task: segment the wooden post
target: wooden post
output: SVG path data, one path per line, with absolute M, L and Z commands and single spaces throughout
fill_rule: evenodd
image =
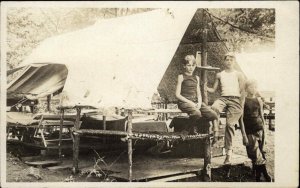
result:
M 203 171 L 204 181 L 211 181 L 211 144 L 210 137 L 208 137 L 205 139 L 204 154 L 204 169 Z
M 103 130 L 106 130 L 106 116 L 107 115 L 103 114 Z M 106 142 L 106 138 L 104 135 L 103 141 L 104 145 Z
M 207 25 L 206 15 L 204 10 L 202 10 L 202 20 L 203 24 L 202 39 L 202 45 L 201 62 L 201 66 L 207 66 L 207 36 L 208 32 Z M 205 104 L 208 104 L 208 97 L 206 89 L 205 91 L 205 86 L 207 83 L 207 72 L 206 70 L 202 70 L 201 75 L 201 83 L 202 99 Z
M 271 119 L 272 115 L 272 107 L 270 106 L 268 117 L 269 119 L 269 130 L 273 129 L 272 128 L 272 117 Z M 270 101 L 271 103 L 273 100 L 271 96 Z
M 79 159 L 78 161 L 79 151 L 79 145 L 80 139 L 79 134 L 75 131 L 79 130 L 80 126 L 80 119 L 81 109 L 80 107 L 76 107 L 76 111 L 77 111 L 75 123 L 74 129 L 74 133 L 72 134 L 74 134 L 73 147 L 73 170 L 72 168 L 73 174 L 74 174 L 78 173 L 79 169 L 78 170 L 78 165 Z
M 63 124 L 64 118 L 64 109 L 61 109 L 60 125 L 59 138 L 59 145 L 58 143 L 59 151 L 59 159 L 61 159 L 62 151 L 61 153 L 62 149 L 61 147 L 62 137 Z
M 211 181 L 211 144 L 210 137 L 207 137 L 205 140 L 204 153 L 204 169 L 203 171 L 204 181 Z M 202 44 L 201 62 L 201 66 L 207 66 L 207 36 L 208 32 L 207 25 L 207 21 L 206 14 L 204 10 L 202 10 L 202 23 L 203 21 Z M 207 71 L 205 70 L 204 69 L 201 73 L 201 79 L 202 85 L 201 83 L 202 98 L 204 104 L 208 105 L 208 96 L 205 87 L 207 84 Z M 210 134 L 210 130 L 208 126 L 206 130 L 206 133 Z
M 128 166 L 129 164 L 128 169 L 128 179 L 130 183 L 132 180 L 132 139 L 129 137 L 127 143 L 128 141 Z M 129 110 L 128 113 L 128 127 L 127 129 L 128 135 L 131 135 L 132 133 L 132 110 Z
M 47 111 L 50 112 L 51 110 L 51 98 L 52 98 L 51 94 L 47 96 Z
M 103 130 L 106 130 L 106 117 L 107 116 L 103 115 Z
M 164 109 L 167 109 L 168 102 L 166 98 L 164 101 L 165 101 L 164 105 Z M 168 113 L 164 113 L 164 119 L 162 120 L 167 121 L 168 119 Z

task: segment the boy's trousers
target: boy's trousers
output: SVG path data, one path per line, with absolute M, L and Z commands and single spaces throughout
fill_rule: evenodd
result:
M 263 152 L 262 153 L 262 148 L 264 143 L 263 142 L 264 132 L 265 131 L 262 130 L 258 131 L 253 134 L 247 134 L 248 142 L 249 143 L 247 147 L 246 148 L 248 157 L 251 159 L 253 164 L 258 165 L 262 165 L 266 163 L 266 159 Z

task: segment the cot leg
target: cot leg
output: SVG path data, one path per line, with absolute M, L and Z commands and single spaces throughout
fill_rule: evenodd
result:
M 211 181 L 211 142 L 209 136 L 205 139 L 204 154 L 204 167 L 202 175 L 203 175 L 203 181 L 208 182 L 206 181 Z

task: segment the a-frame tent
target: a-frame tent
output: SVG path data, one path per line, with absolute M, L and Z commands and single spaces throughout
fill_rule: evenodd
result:
M 201 45 L 203 28 L 203 19 L 206 19 L 208 33 L 207 37 L 208 65 L 220 67 L 220 62 L 227 49 L 217 32 L 211 19 L 206 13 L 204 18 L 201 9 L 159 9 L 153 11 L 117 18 L 102 20 L 87 28 L 53 37 L 44 40 L 20 66 L 26 66 L 22 74 L 8 85 L 7 92 L 8 99 L 25 97 L 29 99 L 34 99 L 63 91 L 63 105 L 69 105 L 84 104 L 99 107 L 115 106 L 132 107 L 150 107 L 152 95 L 158 90 L 161 96 L 169 101 L 174 101 L 175 84 L 177 76 L 180 72 L 181 62 L 186 54 L 196 54 L 197 51 L 201 51 Z M 213 80 L 214 75 L 208 74 L 209 80 Z
M 197 51 L 201 51 L 203 42 L 202 33 L 207 28 L 207 59 L 208 65 L 220 67 L 223 55 L 227 52 L 227 48 L 219 36 L 211 19 L 208 14 L 203 14 L 203 9 L 161 9 L 134 15 L 100 21 L 90 27 L 77 31 L 50 38 L 43 41 L 21 65 L 25 70 L 8 85 L 7 93 L 8 99 L 25 97 L 29 99 L 35 99 L 54 93 L 62 92 L 62 106 L 75 106 L 77 110 L 77 116 L 74 127 L 73 152 L 74 161 L 73 166 L 73 171 L 78 172 L 79 134 L 92 134 L 126 136 L 128 145 L 128 180 L 132 181 L 134 177 L 132 171 L 132 139 L 151 139 L 151 133 L 147 134 L 132 133 L 131 117 L 129 114 L 127 131 L 117 131 L 97 130 L 93 131 L 80 129 L 80 105 L 87 105 L 101 107 L 117 106 L 128 107 L 140 107 L 145 108 L 150 107 L 153 93 L 158 90 L 161 96 L 169 101 L 173 101 L 176 79 L 180 71 L 181 63 L 187 54 L 196 54 Z M 209 174 L 211 161 L 210 142 L 209 134 L 201 135 L 188 135 L 188 139 L 205 139 L 206 146 L 203 167 L 205 174 Z M 164 135 L 158 135 L 157 139 L 180 139 L 180 136 Z M 209 80 L 213 80 L 213 75 L 209 75 Z

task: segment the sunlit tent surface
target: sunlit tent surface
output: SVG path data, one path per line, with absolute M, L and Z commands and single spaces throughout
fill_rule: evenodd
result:
M 182 37 L 190 21 L 196 10 L 173 10 L 169 11 L 165 9 L 163 10 L 157 10 L 145 13 L 99 21 L 92 26 L 78 31 L 65 34 L 47 39 L 40 44 L 33 52 L 22 64 L 22 66 L 34 63 L 41 63 L 62 64 L 67 66 L 68 74 L 63 90 L 64 100 L 64 105 L 88 104 L 94 106 L 150 106 L 151 98 L 157 87 L 162 76 L 175 52 Z M 8 89 L 8 94 L 13 88 L 23 84 L 19 83 L 17 86 L 13 83 Z M 33 98 L 38 95 L 26 93 L 27 97 Z M 32 82 L 30 86 L 41 85 L 39 82 Z M 27 67 L 25 74 L 29 75 L 27 72 L 32 69 Z M 35 75 L 33 77 L 27 79 L 36 79 Z M 45 89 L 50 85 L 44 85 Z
M 101 20 L 90 27 L 73 32 L 60 35 L 44 40 L 20 66 L 26 67 L 20 77 L 12 81 L 8 86 L 8 98 L 22 95 L 30 99 L 38 98 L 62 90 L 62 106 L 89 105 L 97 107 L 119 106 L 128 107 L 150 107 L 153 93 L 158 90 L 161 95 L 169 100 L 173 100 L 177 75 L 180 71 L 181 63 L 186 54 L 194 54 L 201 48 L 202 16 L 200 9 L 160 9 L 152 11 L 123 17 Z M 208 34 L 208 64 L 218 67 L 222 59 L 222 55 L 226 53 L 227 49 L 224 44 L 220 42 L 220 37 L 211 23 Z

